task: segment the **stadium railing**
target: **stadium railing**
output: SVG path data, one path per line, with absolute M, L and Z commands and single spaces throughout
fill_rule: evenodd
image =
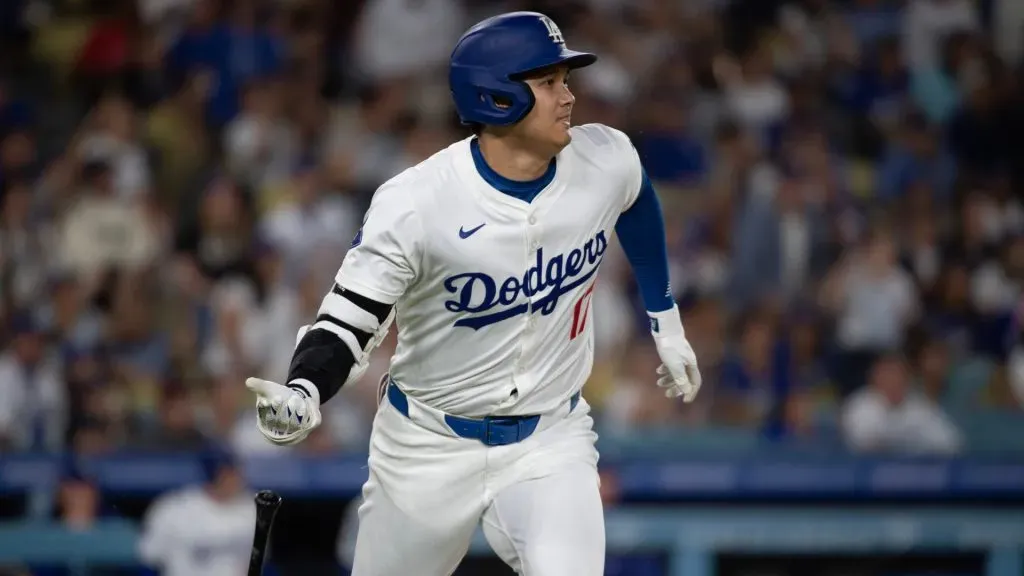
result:
M 986 557 L 982 576 L 1020 576 L 1024 571 L 1024 518 L 1016 511 L 901 509 L 846 511 L 783 509 L 768 512 L 738 509 L 690 509 L 683 507 L 665 511 L 614 509 L 607 511 L 608 552 L 623 553 L 659 551 L 668 552 L 668 576 L 715 576 L 715 555 L 723 552 L 792 553 L 839 552 L 861 554 L 898 554 L 916 550 L 963 550 L 982 551 Z M 104 520 L 90 531 L 68 531 L 50 524 L 27 522 L 0 523 L 0 563 L 46 564 L 78 567 L 93 565 L 128 566 L 138 565 L 135 549 L 138 535 L 134 524 L 118 520 Z M 487 543 L 478 535 L 470 552 L 475 555 L 491 555 Z
M 601 468 L 615 475 L 624 501 L 716 499 L 741 500 L 855 500 L 944 501 L 980 499 L 1024 502 L 1024 456 L 976 455 L 957 458 L 866 458 L 834 453 L 759 450 L 744 454 L 682 453 L 661 456 L 612 454 L 602 456 Z M 240 462 L 248 482 L 256 488 L 273 489 L 285 494 L 350 498 L 357 494 L 367 475 L 365 454 L 347 454 L 322 457 L 245 457 Z M 199 455 L 117 454 L 98 458 L 79 459 L 76 464 L 77 471 L 91 476 L 102 490 L 123 493 L 151 494 L 202 481 L 204 472 Z M 0 493 L 52 490 L 66 469 L 66 459 L 55 455 L 0 454 Z

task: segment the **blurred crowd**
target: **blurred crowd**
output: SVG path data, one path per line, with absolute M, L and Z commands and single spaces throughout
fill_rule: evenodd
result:
M 954 453 L 970 450 L 1024 449 L 1024 400 L 1024 83 L 1024 5 L 1014 0 L 351 0 L 6 0 L 0 4 L 0 300 L 4 345 L 0 368 L 0 451 L 181 451 L 222 442 L 243 455 L 275 450 L 256 431 L 244 377 L 285 378 L 297 329 L 315 315 L 377 185 L 468 133 L 455 121 L 447 90 L 446 61 L 455 40 L 474 21 L 500 11 L 539 8 L 560 24 L 571 47 L 598 52 L 599 64 L 573 75 L 574 122 L 604 122 L 630 134 L 665 207 L 674 288 L 704 375 L 704 390 L 692 407 L 664 400 L 654 383 L 657 363 L 634 280 L 619 249 L 605 263 L 593 302 L 598 363 L 585 390 L 603 432 L 675 429 L 681 437 L 710 430 L 785 442 L 827 443 L 860 451 Z M 326 406 L 325 425 L 298 450 L 321 453 L 364 449 L 376 401 L 376 380 L 386 370 L 393 340 L 376 352 L 365 382 L 348 388 Z

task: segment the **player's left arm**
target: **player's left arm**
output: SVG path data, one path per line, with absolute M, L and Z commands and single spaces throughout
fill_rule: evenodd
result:
M 667 397 L 682 397 L 688 403 L 695 398 L 702 382 L 695 354 L 686 338 L 679 311 L 671 291 L 664 219 L 659 198 L 634 152 L 636 177 L 630 180 L 639 180 L 639 189 L 628 197 L 635 198 L 619 218 L 615 229 L 621 244 L 634 272 L 650 321 L 651 330 L 662 364 L 658 370 L 658 385 L 665 388 Z

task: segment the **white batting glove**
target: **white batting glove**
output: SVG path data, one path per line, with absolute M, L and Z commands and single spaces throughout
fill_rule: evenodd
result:
M 276 445 L 292 445 L 300 442 L 308 436 L 321 422 L 319 393 L 312 383 L 301 381 L 295 381 L 302 387 L 302 391 L 269 381 L 256 378 L 248 378 L 245 385 L 257 395 L 257 427 L 266 439 Z
M 686 338 L 677 305 L 671 309 L 656 313 L 648 312 L 651 323 L 651 330 L 662 365 L 656 370 L 659 377 L 658 386 L 665 389 L 665 395 L 670 398 L 682 397 L 684 402 L 692 402 L 696 397 L 702 383 L 702 378 L 698 368 L 696 355 Z

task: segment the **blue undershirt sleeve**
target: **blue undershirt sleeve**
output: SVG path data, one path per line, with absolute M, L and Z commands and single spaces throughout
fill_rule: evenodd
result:
M 645 308 L 650 312 L 659 312 L 671 309 L 674 305 L 670 285 L 665 226 L 660 201 L 645 171 L 643 171 L 640 194 L 631 207 L 620 215 L 615 227 L 616 232 L 639 285 Z

